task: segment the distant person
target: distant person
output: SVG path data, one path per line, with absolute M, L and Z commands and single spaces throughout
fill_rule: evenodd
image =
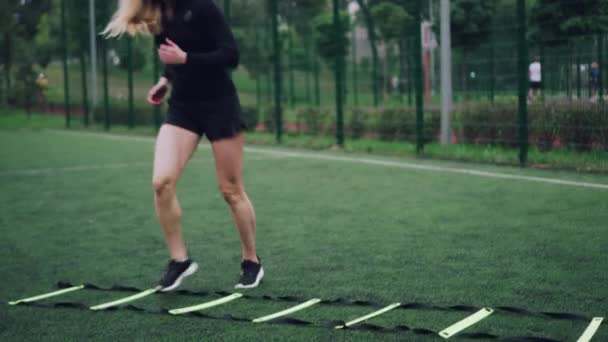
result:
M 154 0 L 121 0 L 117 11 L 103 33 L 108 37 L 117 37 L 127 33 L 131 35 L 154 34 L 159 47 L 158 54 L 165 67 L 164 75 L 149 91 L 147 101 L 153 105 L 160 105 L 165 99 L 171 83 L 171 92 L 167 117 L 158 134 L 155 150 L 153 169 L 153 183 L 155 208 L 170 254 L 170 259 L 165 271 L 158 284 L 161 291 L 175 290 L 185 278 L 195 273 L 199 265 L 190 259 L 182 233 L 182 210 L 176 194 L 176 186 L 184 169 L 196 150 L 203 135 L 210 141 L 215 161 L 216 176 L 219 188 L 230 209 L 235 224 L 240 235 L 242 259 L 240 277 L 235 288 L 256 288 L 265 274 L 256 252 L 256 221 L 254 209 L 244 189 L 243 170 L 244 121 L 237 92 L 229 72 L 239 64 L 239 50 L 226 20 L 213 0 L 180 0 L 176 1 Z M 202 221 L 197 224 L 200 228 L 215 223 Z
M 590 74 L 590 82 L 592 94 L 591 98 L 594 99 L 598 96 L 599 87 L 600 81 L 600 71 L 599 64 L 595 62 L 594 61 L 591 65 Z M 600 97 L 603 94 L 599 94 Z
M 391 85 L 392 91 L 395 96 L 399 95 L 400 89 L 400 80 L 398 76 L 396 75 L 394 75 L 391 79 Z
M 536 96 L 540 98 L 542 95 L 542 68 L 539 57 L 536 57 L 529 67 L 529 79 L 530 83 L 529 98 L 531 100 L 535 100 L 534 91 L 536 91 Z
M 44 110 L 48 110 L 48 103 L 47 96 L 49 87 L 49 83 L 48 79 L 44 73 L 40 73 L 37 78 L 35 83 L 38 90 L 39 103 L 43 106 Z

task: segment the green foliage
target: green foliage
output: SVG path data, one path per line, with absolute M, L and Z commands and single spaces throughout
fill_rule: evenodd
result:
M 385 1 L 387 2 L 382 2 L 372 8 L 372 15 L 381 34 L 384 40 L 390 42 L 395 42 L 402 39 L 409 31 L 410 33 L 415 19 L 401 6 L 391 2 Z
M 493 18 L 496 12 L 497 2 L 484 0 L 451 0 L 451 19 L 452 41 L 453 45 L 461 48 L 465 50 L 476 48 L 490 36 Z
M 530 22 L 530 36 L 533 40 L 542 42 L 549 45 L 553 45 L 562 43 L 573 36 L 588 35 L 608 31 L 608 1 L 604 0 L 580 0 L 576 1 L 568 0 L 538 0 L 534 5 L 531 11 Z
M 454 128 L 458 131 L 465 143 L 478 144 L 497 144 L 503 146 L 508 146 L 515 147 L 518 143 L 517 111 L 515 106 L 511 104 L 505 105 L 477 104 L 466 106 L 454 114 Z
M 545 150 L 563 146 L 579 150 L 608 150 L 608 112 L 602 106 L 586 103 L 574 103 L 570 104 L 558 103 L 544 103 L 529 106 L 529 135 L 531 144 Z M 468 107 L 455 113 L 454 126 L 464 143 L 481 144 L 487 144 L 511 147 L 517 146 L 519 137 L 517 122 L 517 112 L 512 104 L 481 104 Z
M 10 0 L 0 2 L 0 12 L 5 15 L 0 24 L 0 61 L 3 70 L 4 82 L 8 89 L 7 99 L 9 103 L 24 106 L 29 109 L 36 95 L 35 79 L 37 75 L 35 65 L 39 62 L 36 44 L 32 44 L 39 31 L 39 22 L 44 13 L 48 11 L 48 2 L 38 1 L 30 1 L 24 2 L 16 0 Z M 14 85 L 11 80 L 15 80 Z
M 366 111 L 360 108 L 354 108 L 351 113 L 349 120 L 349 133 L 350 137 L 354 139 L 358 139 L 362 138 L 365 134 L 368 127 L 370 123 L 368 121 L 370 114 Z
M 112 43 L 120 59 L 120 63 L 119 67 L 125 70 L 128 70 L 128 46 L 127 39 L 132 39 L 132 67 L 134 71 L 138 71 L 143 70 L 146 65 L 148 60 L 152 57 L 152 40 L 142 37 L 131 38 L 126 36 Z
M 109 112 L 110 116 L 110 121 L 112 126 L 116 125 L 127 126 L 129 123 L 129 108 L 127 104 L 114 104 Z M 139 106 L 141 107 L 136 107 L 133 113 L 133 122 L 135 126 L 151 126 L 155 125 L 153 112 L 149 106 Z M 97 110 L 94 114 L 94 122 L 101 124 L 103 124 L 105 119 L 105 114 L 103 110 Z
M 377 116 L 378 116 L 375 130 L 381 140 L 390 141 L 396 140 L 403 141 L 415 141 L 417 133 L 416 130 L 416 112 L 414 107 L 386 107 L 378 111 Z M 440 113 L 436 110 L 429 110 L 424 113 L 424 122 L 423 139 L 428 142 L 434 140 L 439 131 L 440 123 Z
M 325 0 L 288 0 L 290 1 L 280 0 L 281 4 L 280 9 L 279 7 L 280 14 L 287 18 L 290 25 L 294 27 L 297 33 L 301 36 L 305 37 L 311 34 L 311 21 L 327 9 L 328 2 Z
M 259 120 L 259 113 L 256 107 L 254 106 L 247 106 L 243 105 L 241 109 L 244 121 L 248 131 L 255 131 L 257 127 Z
M 304 133 L 312 135 L 324 134 L 330 131 L 329 127 L 330 128 L 332 124 L 332 118 L 330 114 L 326 109 L 315 107 L 308 107 L 299 109 L 296 115 L 296 119 L 298 130 L 298 132 Z
M 56 49 L 54 43 L 55 43 L 51 36 L 51 29 L 50 16 L 47 12 L 41 16 L 40 21 L 38 27 L 38 32 L 34 40 L 36 51 L 37 61 L 41 68 L 45 69 L 51 61 L 53 53 Z
M 274 106 L 269 106 L 263 110 L 263 122 L 265 131 L 273 133 L 276 131 L 276 119 L 275 115 L 276 109 Z
M 340 32 L 336 33 L 336 27 L 334 24 L 334 19 L 332 14 L 328 13 L 324 13 L 316 17 L 313 22 L 315 33 L 315 41 L 320 55 L 327 64 L 332 67 L 335 65 L 335 60 L 336 56 L 347 56 L 350 40 L 347 34 L 350 29 L 349 15 L 345 12 L 341 11 L 340 14 Z
M 531 137 L 536 144 L 547 149 L 561 145 L 581 151 L 587 151 L 592 149 L 596 149 L 608 151 L 608 113 L 604 107 L 593 104 L 585 103 L 578 103 L 574 104 L 546 104 L 530 106 L 530 133 Z
M 272 57 L 272 50 L 262 48 L 264 36 L 256 27 L 252 28 L 259 31 L 252 33 L 250 27 L 240 28 L 242 27 L 238 27 L 233 30 L 235 38 L 239 47 L 240 52 L 242 56 L 241 63 L 246 69 L 251 76 L 254 76 L 270 72 L 271 66 L 269 62 Z M 258 39 L 256 40 L 254 35 L 257 35 Z
M 381 140 L 414 140 L 415 132 L 415 125 L 416 115 L 414 109 L 409 107 L 387 107 L 378 112 L 379 117 L 378 122 L 377 132 Z

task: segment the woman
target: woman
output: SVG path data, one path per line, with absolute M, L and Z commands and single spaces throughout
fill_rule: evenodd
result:
M 216 165 L 216 174 L 220 190 L 229 206 L 242 242 L 242 258 L 240 279 L 235 288 L 256 288 L 264 274 L 261 263 L 256 254 L 255 238 L 256 226 L 254 209 L 243 187 L 243 125 L 237 93 L 228 71 L 239 63 L 239 53 L 233 36 L 223 16 L 212 0 L 121 0 L 117 11 L 103 33 L 108 37 L 116 37 L 126 33 L 132 35 L 153 33 L 159 46 L 158 54 L 165 66 L 164 76 L 148 92 L 148 102 L 153 105 L 161 105 L 168 91 L 168 84 L 172 86 L 167 117 L 158 134 L 155 151 L 153 179 L 156 212 L 164 232 L 171 258 L 166 270 L 159 283 L 162 291 L 170 291 L 178 287 L 184 278 L 196 272 L 198 265 L 189 258 L 182 235 L 181 209 L 176 194 L 176 186 L 184 168 L 192 156 L 203 134 L 211 142 Z

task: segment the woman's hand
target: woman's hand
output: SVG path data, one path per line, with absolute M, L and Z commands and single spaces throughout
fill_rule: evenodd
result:
M 147 100 L 150 104 L 157 106 L 162 104 L 167 93 L 168 89 L 168 78 L 162 77 L 158 82 L 158 83 L 151 88 L 148 93 Z
M 185 52 L 178 46 L 172 41 L 168 38 L 166 38 L 166 44 L 161 44 L 158 51 L 161 61 L 166 64 L 175 65 L 185 64 L 187 60 L 187 53 Z

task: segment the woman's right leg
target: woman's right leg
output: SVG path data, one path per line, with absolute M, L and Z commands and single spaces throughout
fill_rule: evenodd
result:
M 200 139 L 198 135 L 190 131 L 174 126 L 165 124 L 161 127 L 156 142 L 154 162 L 153 183 L 156 212 L 165 236 L 172 260 L 179 261 L 188 260 L 187 251 L 182 236 L 181 208 L 176 195 L 176 186 L 185 166 L 192 156 Z

